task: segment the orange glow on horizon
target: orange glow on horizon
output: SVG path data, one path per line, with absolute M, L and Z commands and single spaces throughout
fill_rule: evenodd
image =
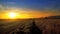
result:
M 2 12 L 0 12 L 0 19 L 20 19 L 33 18 L 39 18 L 49 16 L 55 15 L 55 14 L 51 12 L 47 13 L 42 12 L 44 11 L 39 12 L 41 11 L 29 10 L 29 13 L 28 10 L 5 10 Z

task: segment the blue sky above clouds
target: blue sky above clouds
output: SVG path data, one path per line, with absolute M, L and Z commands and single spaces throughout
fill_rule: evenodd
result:
M 33 9 L 40 10 L 57 10 L 59 13 L 60 9 L 60 0 L 0 0 L 0 7 L 1 5 L 6 8 L 7 7 L 12 7 L 25 8 Z

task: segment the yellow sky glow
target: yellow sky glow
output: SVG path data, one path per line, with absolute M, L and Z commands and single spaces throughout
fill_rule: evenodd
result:
M 51 16 L 55 14 L 51 12 L 50 14 L 50 12 L 46 13 L 41 11 L 40 13 L 40 11 L 32 10 L 17 10 L 13 9 L 15 10 L 5 10 L 1 12 L 0 13 L 0 19 L 15 19 L 20 18 L 18 19 L 29 18 L 38 18 L 42 17 Z

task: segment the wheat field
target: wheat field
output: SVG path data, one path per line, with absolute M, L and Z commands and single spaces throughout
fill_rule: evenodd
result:
M 60 19 L 18 19 L 14 20 L 6 19 L 0 19 L 0 34 L 60 34 Z

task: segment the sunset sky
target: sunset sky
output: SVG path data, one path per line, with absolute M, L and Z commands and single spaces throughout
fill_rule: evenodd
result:
M 10 18 L 6 16 L 9 16 L 5 14 L 7 14 L 11 12 L 14 12 L 19 15 L 15 18 L 37 18 L 49 16 L 60 15 L 60 0 L 0 0 L 0 18 Z

